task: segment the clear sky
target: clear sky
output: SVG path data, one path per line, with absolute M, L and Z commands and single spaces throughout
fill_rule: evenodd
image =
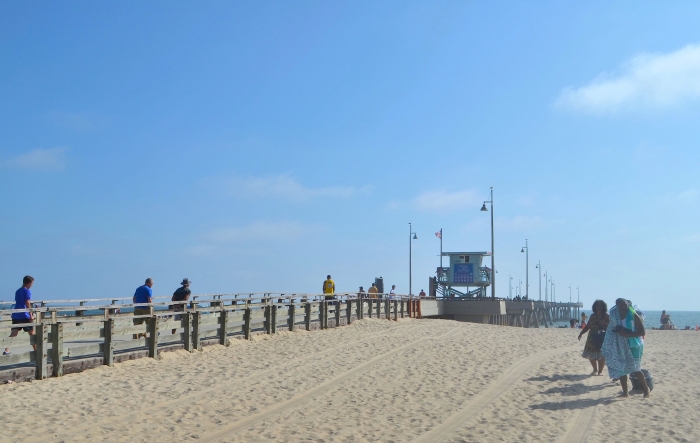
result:
M 582 302 L 626 296 L 645 309 L 699 310 L 700 213 L 700 2 L 357 2 L 0 2 L 0 296 L 10 300 L 25 274 L 35 276 L 35 298 L 130 297 L 147 276 L 155 279 L 154 293 L 170 295 L 184 276 L 192 279 L 194 293 L 257 291 L 318 292 L 327 273 L 334 277 L 338 291 L 352 291 L 381 275 L 401 293 L 408 292 L 409 221 L 419 236 L 413 243 L 413 292 L 426 288 L 439 263 L 436 230 L 444 229 L 444 250 L 490 251 L 489 214 L 478 210 L 494 186 L 498 296 L 508 296 L 508 277 L 525 282 L 525 238 L 530 246 L 530 296 L 538 297 L 538 259 L 555 281 L 560 301 L 579 286 Z

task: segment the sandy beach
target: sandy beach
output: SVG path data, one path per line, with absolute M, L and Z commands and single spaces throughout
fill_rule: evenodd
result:
M 697 346 L 700 335 L 694 331 L 648 331 L 643 367 L 653 371 L 655 387 L 650 400 L 635 392 L 629 399 L 617 399 L 620 388 L 606 377 L 591 377 L 589 363 L 580 356 L 584 342 L 576 339 L 578 332 L 567 329 L 527 329 L 433 320 L 404 319 L 396 321 L 366 319 L 345 327 L 321 331 L 282 332 L 272 336 L 257 336 L 253 341 L 233 340 L 229 347 L 211 346 L 194 355 L 183 351 L 163 353 L 160 361 L 146 358 L 41 381 L 0 386 L 0 405 L 5 412 L 0 442 L 175 442 L 182 441 L 215 442 L 509 442 L 657 441 L 700 442 L 699 386 L 693 374 L 698 366 Z

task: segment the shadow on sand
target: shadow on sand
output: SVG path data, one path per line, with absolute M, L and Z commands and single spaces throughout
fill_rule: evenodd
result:
M 525 381 L 547 381 L 551 382 L 562 381 L 581 381 L 590 378 L 590 375 L 584 374 L 555 374 L 551 376 L 544 375 L 530 378 Z
M 600 398 L 596 399 L 583 399 L 560 402 L 544 402 L 539 404 L 531 405 L 530 409 L 559 410 L 564 410 L 568 409 L 570 410 L 583 409 L 597 406 L 610 404 L 616 401 L 614 398 Z
M 592 386 L 588 386 L 582 383 L 577 383 L 571 385 L 560 387 L 555 387 L 548 389 L 541 393 L 546 394 L 560 394 L 566 396 L 570 396 L 581 395 L 589 392 L 598 391 L 608 388 L 611 385 L 607 384 L 601 384 Z

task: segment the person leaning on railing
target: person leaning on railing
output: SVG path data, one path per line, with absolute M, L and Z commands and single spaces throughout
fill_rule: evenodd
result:
M 153 278 L 147 278 L 144 285 L 137 288 L 133 297 L 133 304 L 148 304 L 152 303 L 152 294 Z M 151 315 L 151 308 L 147 306 L 134 307 L 134 316 Z M 144 323 L 145 318 L 134 318 L 133 321 L 134 325 L 140 325 Z M 141 333 L 133 334 L 133 338 L 136 339 L 140 338 L 141 336 L 146 337 L 146 333 Z
M 378 288 L 376 287 L 376 283 L 372 283 L 372 284 L 368 291 L 369 297 L 370 298 L 376 299 L 378 296 Z
M 188 301 L 191 294 L 189 287 L 191 283 L 188 278 L 184 278 L 181 283 L 181 287 L 176 290 L 173 294 L 171 301 L 176 302 L 183 302 Z M 171 309 L 177 312 L 183 312 L 185 309 L 185 303 L 178 303 L 180 304 L 171 305 Z M 182 320 L 180 315 L 175 315 L 173 319 L 176 321 Z M 177 329 L 172 329 L 172 334 L 175 334 Z

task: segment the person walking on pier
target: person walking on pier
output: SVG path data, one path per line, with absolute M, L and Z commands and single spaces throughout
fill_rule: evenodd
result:
M 181 287 L 176 290 L 173 294 L 171 301 L 176 302 L 183 302 L 188 301 L 191 294 L 189 287 L 191 283 L 188 278 L 184 278 L 181 283 Z M 185 309 L 187 303 L 177 303 L 179 304 L 172 305 L 171 309 L 176 312 L 183 312 Z M 181 320 L 181 315 L 175 315 L 173 318 L 175 322 Z M 172 329 L 172 334 L 176 334 L 177 328 Z
M 34 278 L 28 275 L 23 278 L 23 286 L 17 290 L 15 294 L 15 304 L 14 309 L 28 309 L 32 308 L 31 301 L 31 293 L 30 289 L 34 283 Z M 32 312 L 11 313 L 12 324 L 31 324 L 35 320 Z M 26 327 L 17 327 L 11 329 L 10 337 L 16 337 L 21 329 L 26 332 L 31 336 L 35 335 L 33 326 L 28 326 Z M 7 355 L 10 353 L 8 348 L 6 348 L 2 355 Z M 33 347 L 36 352 L 36 344 L 32 344 Z
M 616 306 L 610 310 L 610 322 L 607 329 L 605 339 L 601 349 L 602 353 L 606 360 L 610 377 L 614 380 L 619 379 L 623 391 L 621 397 L 628 397 L 628 375 L 634 373 L 642 388 L 645 398 L 650 396 L 650 390 L 646 382 L 646 377 L 641 371 L 641 366 L 644 344 L 642 338 L 645 334 L 645 329 L 641 319 L 632 306 L 629 305 L 625 299 L 620 298 L 616 300 Z
M 152 294 L 153 278 L 147 278 L 144 285 L 137 288 L 133 297 L 133 304 L 139 304 L 152 303 Z M 134 316 L 147 315 L 151 315 L 151 307 L 147 306 L 134 307 Z M 134 325 L 140 325 L 144 323 L 145 318 L 134 318 L 133 321 Z M 140 338 L 141 336 L 146 337 L 146 332 L 143 333 L 133 334 L 133 338 L 136 339 Z
M 395 299 L 395 290 L 396 286 L 394 285 L 392 285 L 392 287 L 389 293 L 389 299 L 391 300 Z
M 325 295 L 325 299 L 328 300 L 333 300 L 334 298 L 335 288 L 335 284 L 333 280 L 331 279 L 331 275 L 327 275 L 327 279 L 324 281 L 323 286 L 323 292 Z
M 419 294 L 419 297 L 426 297 L 426 294 L 422 288 Z
M 370 298 L 376 299 L 377 297 L 378 292 L 378 288 L 376 287 L 376 283 L 372 283 L 371 286 L 368 291 L 369 297 Z
M 582 357 L 589 359 L 590 363 L 593 368 L 591 375 L 601 375 L 605 364 L 605 359 L 601 351 L 602 341 L 604 337 L 604 332 L 607 328 L 610 321 L 609 315 L 607 313 L 607 304 L 602 300 L 596 300 L 592 306 L 592 314 L 588 319 L 588 321 L 577 338 L 580 340 L 584 333 L 588 333 Z

